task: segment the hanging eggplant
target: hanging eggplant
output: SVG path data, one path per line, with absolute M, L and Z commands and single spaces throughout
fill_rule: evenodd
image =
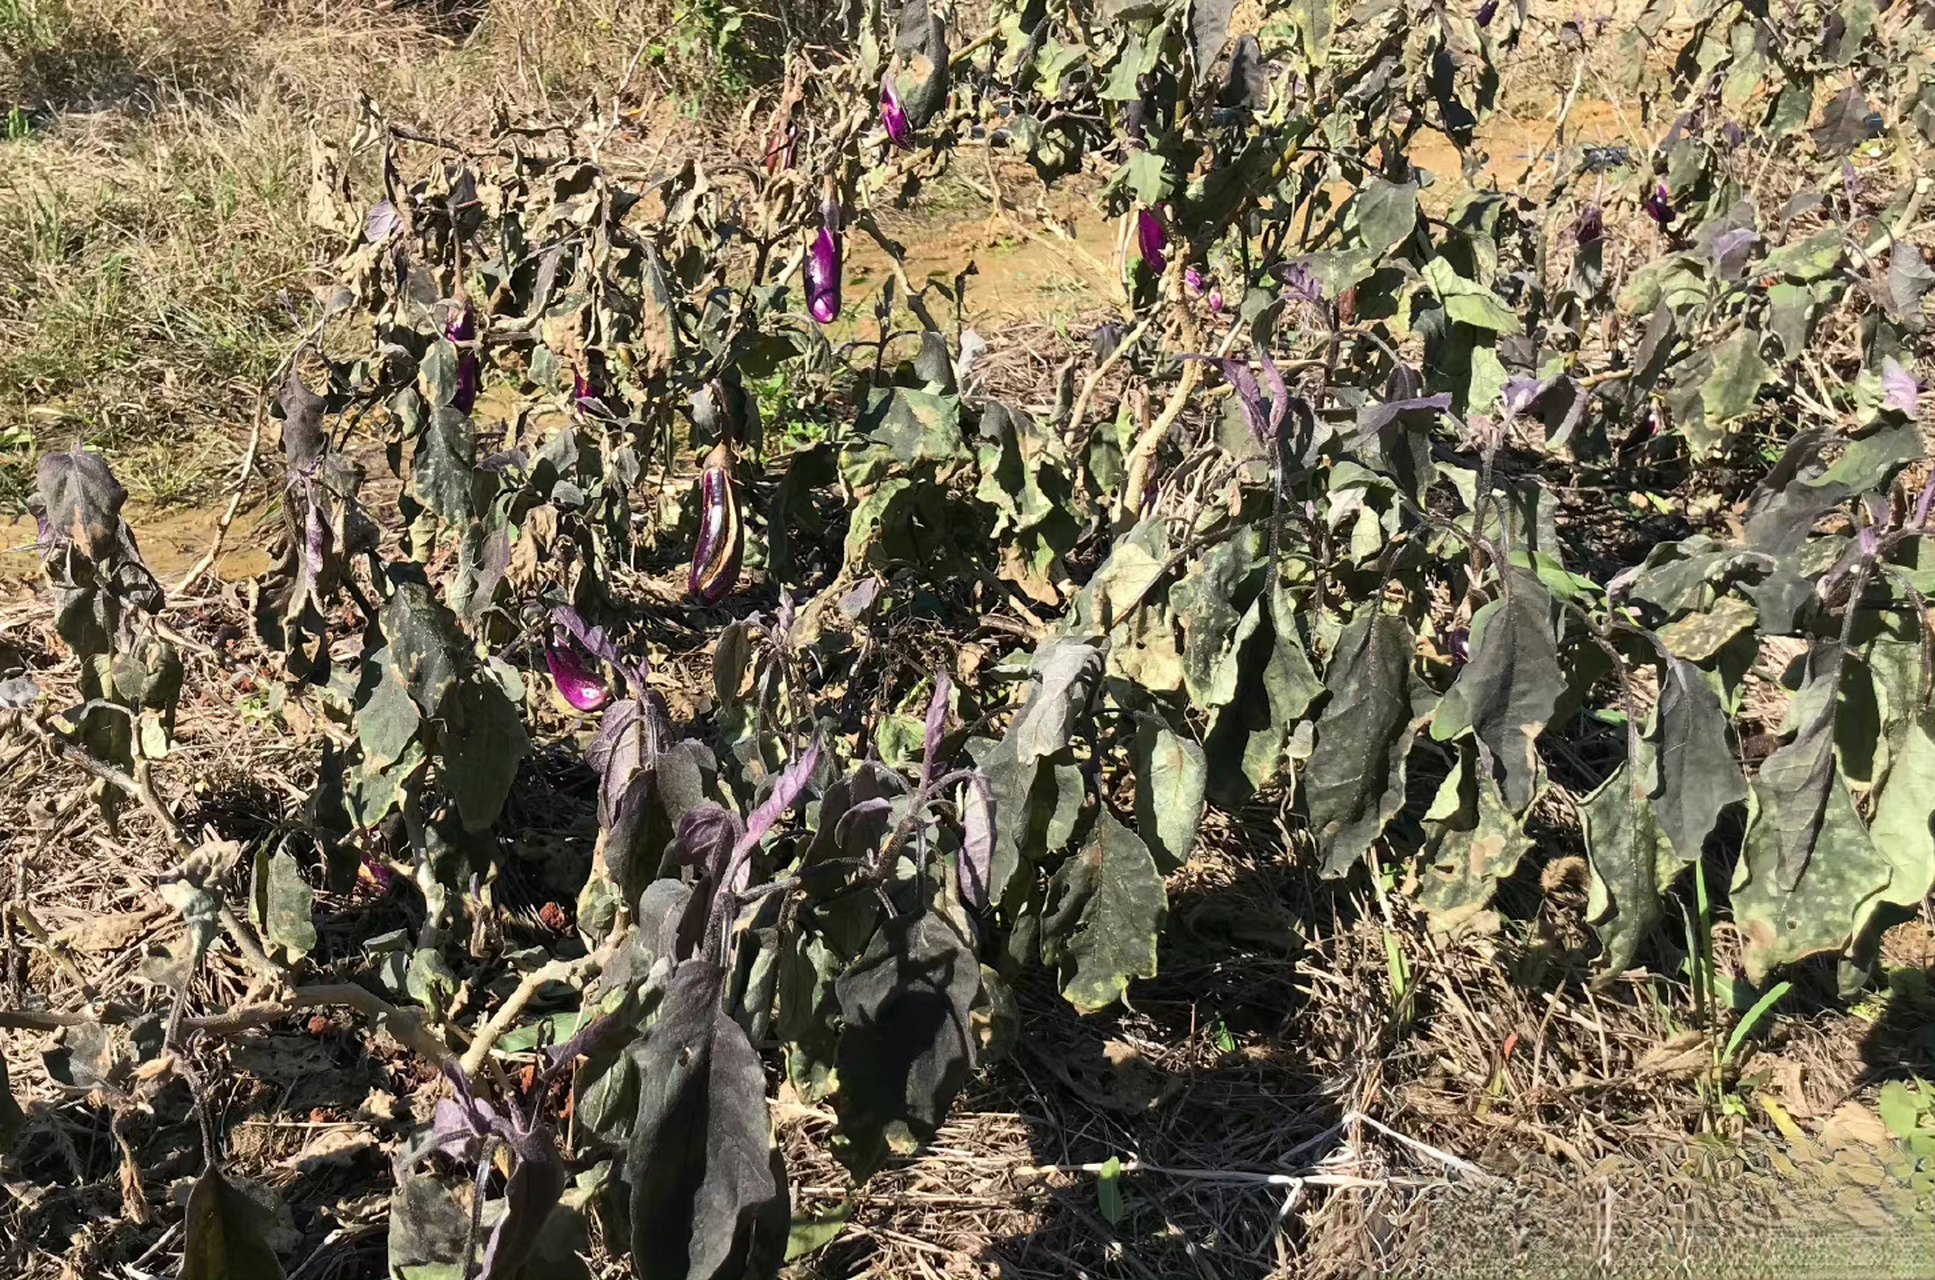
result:
M 701 499 L 700 527 L 689 576 L 689 590 L 702 601 L 711 605 L 725 596 L 738 580 L 745 537 L 731 475 L 733 456 L 730 446 L 722 441 L 707 455 L 700 479 Z

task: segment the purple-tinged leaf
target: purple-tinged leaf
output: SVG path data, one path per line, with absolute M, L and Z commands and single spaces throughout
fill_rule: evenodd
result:
M 366 238 L 371 244 L 380 244 L 401 227 L 401 219 L 395 207 L 387 198 L 373 205 L 367 213 L 364 230 Z
M 1884 360 L 1881 378 L 1883 390 L 1882 407 L 1898 412 L 1911 419 L 1918 417 L 1919 393 L 1918 381 L 1913 373 L 1891 356 Z
M 921 784 L 924 789 L 932 779 L 935 760 L 944 730 L 949 709 L 949 701 L 952 685 L 949 677 L 945 672 L 937 674 L 935 687 L 925 719 Z
M 710 878 L 716 884 L 724 876 L 733 852 L 744 833 L 744 827 L 737 815 L 716 804 L 703 803 L 687 811 L 681 819 L 673 848 L 674 860 L 691 867 Z
M 992 869 L 995 839 L 995 802 L 991 786 L 986 776 L 976 771 L 968 780 L 962 797 L 960 813 L 963 843 L 959 859 L 959 877 L 962 896 L 967 904 L 977 910 L 985 910 L 990 904 Z
M 754 811 L 732 852 L 722 887 L 735 894 L 743 890 L 750 872 L 751 855 L 767 832 L 797 801 L 804 792 L 817 768 L 824 750 L 817 736 L 799 758 L 781 772 L 768 796 Z
M 1325 299 L 1321 284 L 1304 263 L 1292 263 L 1284 270 L 1285 300 L 1319 304 Z
M 511 1280 L 521 1274 L 551 1214 L 568 1185 L 568 1175 L 552 1135 L 546 1128 L 515 1144 L 518 1159 L 504 1190 L 504 1211 L 488 1237 L 475 1280 Z

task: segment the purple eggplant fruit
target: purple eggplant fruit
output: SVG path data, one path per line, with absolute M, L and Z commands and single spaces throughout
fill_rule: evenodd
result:
M 1481 29 L 1487 27 L 1495 16 L 1498 8 L 1499 0 L 1483 0 L 1475 14 L 1475 22 Z
M 1604 237 L 1603 212 L 1597 204 L 1587 203 L 1580 210 L 1574 228 L 1576 242 L 1582 246 L 1599 243 Z
M 545 648 L 546 665 L 560 696 L 572 707 L 581 712 L 591 712 L 603 708 L 611 697 L 607 682 L 594 672 L 568 637 L 559 636 L 560 642 L 547 644 Z
M 481 373 L 479 358 L 475 347 L 466 345 L 474 342 L 477 334 L 474 314 L 468 302 L 462 302 L 455 316 L 446 325 L 445 337 L 458 348 L 457 386 L 451 405 L 466 415 L 473 410 L 480 389 Z
M 1184 280 L 1186 291 L 1190 297 L 1196 297 L 1201 295 L 1204 289 L 1204 277 L 1201 269 L 1193 265 L 1185 269 Z
M 912 126 L 897 93 L 893 75 L 889 73 L 882 81 L 880 91 L 880 105 L 882 120 L 891 143 L 900 149 L 911 150 L 914 146 Z
M 841 307 L 841 285 L 842 251 L 840 232 L 840 214 L 838 202 L 829 196 L 823 203 L 823 226 L 808 255 L 805 266 L 808 309 L 813 318 L 821 324 L 830 323 L 839 315 Z
M 1146 209 L 1137 212 L 1137 236 L 1140 256 L 1154 274 L 1160 275 L 1166 267 L 1166 251 L 1168 238 L 1160 220 L 1153 211 Z
M 744 541 L 731 475 L 733 453 L 723 441 L 706 458 L 700 479 L 701 497 L 700 527 L 689 577 L 689 591 L 705 603 L 715 603 L 730 591 L 738 578 Z
M 1663 182 L 1658 182 L 1652 194 L 1647 197 L 1643 203 L 1644 210 L 1662 229 L 1667 228 L 1677 217 L 1677 213 L 1673 206 L 1668 189 Z

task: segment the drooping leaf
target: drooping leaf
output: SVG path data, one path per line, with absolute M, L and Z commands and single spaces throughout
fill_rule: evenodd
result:
M 1698 858 L 1706 840 L 1726 808 L 1747 798 L 1747 784 L 1731 746 L 1727 718 L 1718 696 L 1697 667 L 1678 659 L 1670 659 L 1663 668 L 1652 739 L 1656 770 L 1648 796 L 1657 821 L 1681 859 L 1690 862 Z
M 1514 570 L 1509 579 L 1509 594 L 1483 607 L 1474 617 L 1469 643 L 1471 657 L 1439 705 L 1431 730 L 1435 739 L 1450 740 L 1469 727 L 1495 757 L 1505 802 L 1516 812 L 1530 805 L 1537 766 L 1536 742 L 1566 689 L 1550 618 L 1552 597 L 1540 580 L 1529 572 Z
M 472 485 L 475 472 L 475 436 L 469 416 L 457 409 L 447 406 L 434 409 L 418 439 L 411 475 L 412 493 L 425 507 L 448 520 L 462 524 L 472 516 Z
M 858 1178 L 873 1172 L 890 1152 L 906 1156 L 932 1140 L 975 1061 L 969 1014 L 980 987 L 980 969 L 965 921 L 949 917 L 939 904 L 885 922 L 863 953 L 840 974 L 835 987 L 844 1023 L 837 1050 L 838 1090 L 835 1100 L 840 1122 L 840 1158 Z
M 1078 1011 L 1089 1012 L 1109 1006 L 1123 995 L 1131 979 L 1155 975 L 1157 938 L 1167 909 L 1166 891 L 1154 861 L 1142 840 L 1103 808 L 1080 850 L 1065 862 L 1052 879 L 1042 926 L 1042 961 L 1059 968 L 1062 994 Z
M 444 704 L 445 722 L 438 741 L 444 761 L 440 776 L 467 830 L 482 831 L 490 829 L 503 805 L 522 759 L 530 752 L 529 740 L 518 712 L 492 680 L 474 678 L 460 681 Z
M 1234 603 L 1244 581 L 1255 569 L 1254 539 L 1240 535 L 1210 550 L 1170 591 L 1170 602 L 1184 629 L 1183 657 L 1185 684 L 1192 703 L 1208 710 L 1228 704 L 1235 696 L 1242 669 L 1236 658 L 1244 637 L 1237 632 L 1245 613 Z
M 355 722 L 358 740 L 362 747 L 364 761 L 373 768 L 384 769 L 399 759 L 421 723 L 422 716 L 385 652 L 381 651 L 370 659 L 377 669 L 377 682 L 368 699 L 357 711 Z
M 1747 844 L 1771 856 L 1779 889 L 1792 892 L 1812 860 L 1831 794 L 1839 787 L 1834 750 L 1837 700 L 1844 664 L 1838 645 L 1823 643 L 1809 656 L 1810 678 L 1794 701 L 1814 708 L 1792 739 L 1763 760 L 1752 789 L 1754 803 Z
M 419 581 L 399 582 L 380 612 L 379 624 L 389 647 L 390 660 L 399 678 L 424 716 L 440 715 L 443 700 L 458 678 L 458 657 L 467 649 L 452 614 L 439 602 L 427 584 Z
M 1018 764 L 1025 769 L 1067 747 L 1102 667 L 1101 654 L 1091 645 L 1065 638 L 1054 640 L 1036 654 L 1029 667 L 1038 682 L 1029 700 L 1015 716 L 1008 733 L 1015 745 Z
M 1755 330 L 1743 327 L 1713 350 L 1713 373 L 1701 383 L 1700 393 L 1707 424 L 1717 428 L 1745 416 L 1753 407 L 1757 394 L 1772 371 L 1759 353 L 1760 334 Z
M 1935 718 L 1924 712 L 1910 717 L 1892 754 L 1892 764 L 1875 800 L 1869 833 L 1875 849 L 1889 865 L 1890 875 L 1886 888 L 1857 907 L 1853 927 L 1854 938 L 1862 940 L 1884 904 L 1906 909 L 1917 908 L 1935 886 L 1935 762 Z
M 1315 726 L 1315 745 L 1302 775 L 1306 812 L 1323 861 L 1325 876 L 1343 875 L 1366 851 L 1403 804 L 1405 760 L 1413 739 L 1412 702 L 1414 635 L 1403 618 L 1368 609 L 1352 619 L 1340 634 L 1324 681 L 1330 698 Z
M 1639 762 L 1627 761 L 1583 803 L 1582 815 L 1590 876 L 1587 916 L 1604 949 L 1600 980 L 1609 980 L 1628 968 L 1642 945 L 1664 917 L 1663 897 L 1673 881 L 1688 865 L 1678 858 L 1660 827 L 1640 780 L 1650 766 L 1651 747 L 1642 742 Z
M 744 1030 L 721 1007 L 724 971 L 704 960 L 681 963 L 671 978 L 660 1016 L 644 1043 L 640 1063 L 640 1100 L 625 1167 L 631 1195 L 632 1261 L 639 1280 L 750 1280 L 776 1275 L 784 1256 L 790 1215 L 783 1162 L 773 1144 L 762 1066 Z
M 227 1181 L 217 1169 L 211 1167 L 196 1181 L 184 1213 L 183 1258 L 179 1274 L 180 1280 L 279 1280 L 285 1274 L 269 1241 L 277 1214 L 260 1200 Z
M 1797 790 L 1815 791 L 1812 776 L 1802 776 L 1798 765 L 1768 778 L 1766 761 L 1751 790 L 1747 833 L 1732 885 L 1731 898 L 1736 923 L 1745 941 L 1741 959 L 1749 981 L 1760 986 L 1773 968 L 1825 951 L 1843 950 L 1851 943 L 1862 908 L 1888 889 L 1894 870 L 1862 825 L 1847 786 L 1834 768 L 1830 732 L 1826 734 L 1824 791 L 1799 871 L 1790 877 L 1785 864 L 1795 853 Z
M 1138 830 L 1160 865 L 1173 869 L 1181 865 L 1190 854 L 1202 816 L 1208 777 L 1207 758 L 1201 746 L 1160 724 L 1146 723 L 1138 727 L 1131 756 L 1136 779 L 1135 805 Z
M 1280 585 L 1273 592 L 1252 602 L 1236 631 L 1237 642 L 1233 657 L 1242 674 L 1233 701 L 1216 713 L 1205 739 L 1205 750 L 1212 765 L 1212 790 L 1221 803 L 1239 803 L 1288 772 L 1287 748 L 1298 723 L 1322 689 L 1296 630 L 1297 605 L 1291 593 Z

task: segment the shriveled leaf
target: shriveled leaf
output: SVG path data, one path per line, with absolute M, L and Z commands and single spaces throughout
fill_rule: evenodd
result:
M 264 1203 L 227 1181 L 218 1170 L 211 1167 L 198 1179 L 190 1195 L 184 1217 L 183 1258 L 179 1274 L 180 1280 L 280 1280 L 285 1273 L 269 1241 L 277 1214 Z
M 1796 810 L 1798 769 L 1791 768 L 1769 780 L 1765 762 L 1750 794 L 1747 836 L 1732 884 L 1731 899 L 1736 924 L 1745 940 L 1741 960 L 1749 981 L 1759 986 L 1774 968 L 1821 952 L 1842 950 L 1851 943 L 1863 907 L 1888 889 L 1894 873 L 1888 857 L 1877 847 L 1857 815 L 1851 793 L 1833 766 L 1830 730 L 1818 815 L 1808 833 L 1808 849 L 1796 875 L 1787 874 L 1797 831 L 1789 824 Z M 1817 786 L 1809 777 L 1802 782 L 1810 794 Z
M 1535 842 L 1525 835 L 1517 816 L 1503 802 L 1483 745 L 1473 744 L 1463 756 L 1457 771 L 1445 784 L 1457 794 L 1456 810 L 1430 825 L 1425 865 L 1420 877 L 1419 900 L 1435 932 L 1452 938 L 1468 932 L 1489 932 L 1497 927 L 1496 918 L 1489 910 L 1499 884 L 1509 877 Z
M 639 1108 L 627 1156 L 633 1265 L 639 1280 L 742 1280 L 775 1275 L 784 1257 L 790 1215 L 783 1164 L 772 1141 L 763 1068 L 744 1030 L 721 1007 L 724 972 L 706 961 L 683 962 L 672 976 L 661 1013 L 641 1051 Z
M 838 977 L 835 987 L 844 1024 L 837 1050 L 838 1091 L 834 1100 L 840 1121 L 840 1159 L 860 1178 L 874 1171 L 890 1152 L 906 1156 L 933 1139 L 975 1060 L 969 1013 L 980 988 L 980 968 L 964 921 L 948 917 L 938 905 L 885 922 L 862 954 Z
M 1409 624 L 1396 616 L 1369 609 L 1351 620 L 1339 636 L 1324 683 L 1330 697 L 1315 727 L 1315 744 L 1302 776 L 1306 812 L 1328 876 L 1342 875 L 1365 853 L 1403 803 L 1405 760 L 1413 740 L 1412 707 L 1414 637 Z
M 1892 764 L 1875 801 L 1869 831 L 1875 849 L 1888 864 L 1891 873 L 1886 888 L 1857 908 L 1853 928 L 1857 940 L 1868 931 L 1882 905 L 1911 909 L 1918 907 L 1935 885 L 1935 790 L 1935 717 L 1925 712 L 1910 717 L 1894 750 Z
M 1208 777 L 1207 758 L 1201 746 L 1169 729 L 1166 725 L 1146 723 L 1138 727 L 1131 756 L 1136 778 L 1135 806 L 1138 831 L 1159 863 L 1173 869 L 1188 859 L 1202 817 Z
M 1167 908 L 1166 890 L 1155 863 L 1143 841 L 1103 809 L 1080 850 L 1063 864 L 1050 883 L 1041 936 L 1042 959 L 1060 970 L 1062 995 L 1079 1011 L 1088 1012 L 1107 1007 L 1122 996 L 1132 978 L 1155 976 L 1157 960 L 1156 943 Z
M 1469 728 L 1495 757 L 1505 802 L 1515 811 L 1522 811 L 1531 801 L 1537 765 L 1536 742 L 1566 689 L 1552 627 L 1550 594 L 1535 574 L 1513 570 L 1508 595 L 1485 606 L 1473 618 L 1469 644 L 1471 657 L 1440 704 L 1432 728 L 1433 737 L 1447 741 Z
M 1747 784 L 1731 745 L 1726 714 L 1716 693 L 1699 670 L 1690 663 L 1673 658 L 1662 673 L 1652 736 L 1656 769 L 1649 796 L 1658 823 L 1683 861 L 1691 862 L 1700 856 L 1704 843 L 1726 808 L 1747 798 Z

